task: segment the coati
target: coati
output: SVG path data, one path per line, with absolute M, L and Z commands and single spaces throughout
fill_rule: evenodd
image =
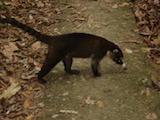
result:
M 119 46 L 110 41 L 109 41 L 102 37 L 90 34 L 84 33 L 71 33 L 59 35 L 52 36 L 44 34 L 41 33 L 32 28 L 27 25 L 20 22 L 13 18 L 7 18 L 0 18 L 0 23 L 8 23 L 23 30 L 36 38 L 37 40 L 42 42 L 48 44 L 48 53 L 43 65 L 41 69 L 38 74 L 38 78 L 41 84 L 42 83 L 46 83 L 46 80 L 43 79 L 44 76 L 51 71 L 51 69 L 55 67 L 55 65 L 61 61 L 63 62 L 65 71 L 70 74 L 77 74 L 80 72 L 77 70 L 72 70 L 71 68 L 73 60 L 74 57 L 81 58 L 91 58 L 92 62 L 91 61 L 91 66 L 94 76 L 99 76 L 101 75 L 98 69 L 99 65 L 100 62 L 107 52 L 109 50 L 112 55 L 112 60 L 116 63 L 120 65 L 124 68 L 126 68 L 125 65 L 122 60 L 123 56 L 123 54 Z

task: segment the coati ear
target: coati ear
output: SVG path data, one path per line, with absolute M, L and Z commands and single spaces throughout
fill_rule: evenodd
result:
M 114 53 L 118 53 L 118 49 L 114 49 L 113 52 Z

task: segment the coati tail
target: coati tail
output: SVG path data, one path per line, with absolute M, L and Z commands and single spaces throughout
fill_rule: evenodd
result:
M 11 24 L 12 26 L 17 27 L 23 30 L 28 33 L 32 36 L 34 36 L 37 40 L 42 42 L 48 44 L 50 43 L 50 39 L 49 39 L 51 36 L 43 34 L 30 27 L 29 26 L 22 23 L 13 18 L 0 18 L 0 23 L 4 24 L 7 23 Z

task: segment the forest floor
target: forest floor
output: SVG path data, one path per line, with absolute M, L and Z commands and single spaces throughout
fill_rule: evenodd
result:
M 35 39 L 23 31 L 9 25 L 0 24 L 0 119 L 5 120 L 22 120 L 20 119 L 32 120 L 36 119 L 41 120 L 160 120 L 160 93 L 152 87 L 151 83 L 153 66 L 147 58 L 148 47 L 142 43 L 143 39 L 137 32 L 134 16 L 131 10 L 131 3 L 127 0 L 40 0 L 36 1 L 30 0 L 25 1 L 17 0 L 5 0 L 4 2 L 8 11 L 6 12 L 3 7 L 1 11 L 2 2 L 0 2 L 0 15 L 4 16 L 9 15 L 43 33 L 53 35 L 74 32 L 82 32 L 94 34 L 105 38 L 118 44 L 124 53 L 124 61 L 127 66 L 127 71 L 123 70 L 110 59 L 108 55 L 103 59 L 100 65 L 102 76 L 95 78 L 92 73 L 90 59 L 74 59 L 73 64 L 73 68 L 78 69 L 82 72 L 78 75 L 69 75 L 64 72 L 62 63 L 59 63 L 45 78 L 48 84 L 42 85 L 37 82 L 36 74 L 41 68 L 47 52 L 47 46 L 42 43 L 34 41 Z
M 103 0 L 98 1 L 92 0 L 80 0 L 72 1 L 68 2 L 64 0 L 61 0 L 59 5 L 57 11 L 61 10 L 60 15 L 58 19 L 63 20 L 59 23 L 54 25 L 50 31 L 54 30 L 58 33 L 81 32 L 85 32 L 94 34 L 105 37 L 105 38 L 116 43 L 121 47 L 124 52 L 124 60 L 127 65 L 127 71 L 123 71 L 119 66 L 114 64 L 107 56 L 102 60 L 101 64 L 101 68 L 102 76 L 97 78 L 93 77 L 90 67 L 90 59 L 74 59 L 73 68 L 77 68 L 81 71 L 80 75 L 75 75 L 71 76 L 66 74 L 63 70 L 63 66 L 60 62 L 46 78 L 48 82 L 45 86 L 45 91 L 42 100 L 44 103 L 44 110 L 42 115 L 38 120 L 53 120 L 51 119 L 60 120 L 156 120 L 160 119 L 160 94 L 155 90 L 149 87 L 145 82 L 151 79 L 150 73 L 152 69 L 151 65 L 147 61 L 146 54 L 146 46 L 142 44 L 140 36 L 136 32 L 134 17 L 131 11 L 131 6 L 126 2 L 122 0 L 118 2 L 119 1 Z M 140 41 L 136 43 L 130 43 L 127 41 Z M 74 13 L 78 13 L 75 15 Z

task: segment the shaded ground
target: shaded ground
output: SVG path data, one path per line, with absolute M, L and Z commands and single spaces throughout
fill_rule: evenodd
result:
M 90 67 L 90 60 L 86 59 L 78 59 L 74 60 L 73 67 L 81 70 L 81 74 L 78 76 L 70 76 L 64 73 L 62 64 L 58 64 L 54 70 L 47 76 L 48 82 L 45 86 L 45 94 L 42 99 L 45 105 L 43 114 L 38 120 L 48 120 L 52 119 L 59 120 L 148 120 L 160 119 L 160 101 L 159 103 L 160 96 L 158 92 L 146 87 L 142 82 L 150 78 L 150 65 L 146 62 L 145 54 L 143 50 L 144 46 L 140 44 L 125 43 L 126 41 L 131 40 L 140 39 L 138 35 L 134 32 L 135 30 L 134 19 L 128 5 L 121 7 L 119 6 L 123 5 L 124 1 L 118 2 L 120 5 L 117 4 L 117 2 L 109 2 L 109 0 L 103 1 L 98 2 L 93 0 L 84 1 L 80 0 L 68 2 L 65 2 L 65 0 L 61 0 L 61 5 L 58 6 L 64 16 L 61 15 L 59 19 L 64 19 L 59 23 L 54 25 L 56 26 L 51 26 L 57 33 L 78 32 L 86 32 L 99 35 L 109 39 L 115 42 L 120 45 L 124 52 L 125 56 L 125 60 L 128 66 L 128 70 L 126 71 L 121 70 L 118 66 L 113 63 L 109 58 L 105 57 L 101 64 L 102 77 L 97 78 L 93 78 Z M 78 21 L 74 22 L 75 16 L 73 16 L 73 21 L 66 19 L 72 17 L 72 13 L 79 11 L 79 16 L 77 16 Z M 70 110 L 74 113 L 65 114 L 67 113 L 60 113 L 61 110 Z M 68 6 L 76 6 L 76 9 Z M 53 28 L 58 28 L 56 30 Z

